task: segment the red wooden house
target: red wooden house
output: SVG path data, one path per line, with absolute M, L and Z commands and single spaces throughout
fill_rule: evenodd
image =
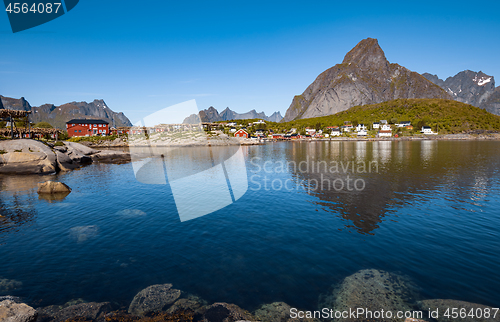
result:
M 242 129 L 239 130 L 234 133 L 235 138 L 236 137 L 243 138 L 249 138 L 249 133 Z
M 87 119 L 72 119 L 66 123 L 66 129 L 69 137 L 80 136 L 87 136 L 108 135 L 110 134 L 109 123 L 103 120 Z

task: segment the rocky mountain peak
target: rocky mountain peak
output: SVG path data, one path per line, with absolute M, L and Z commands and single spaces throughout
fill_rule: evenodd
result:
M 343 64 L 356 64 L 359 68 L 366 69 L 375 66 L 387 67 L 388 63 L 385 54 L 379 45 L 377 39 L 368 38 L 361 41 L 351 50 L 344 56 Z
M 477 72 L 469 70 L 464 70 L 455 75 L 456 76 L 449 77 L 444 81 L 435 75 L 426 73 L 422 75 L 430 81 L 444 89 L 453 99 L 464 103 L 479 107 L 483 107 L 482 104 L 484 104 L 493 93 L 495 89 L 495 82 L 494 77 L 486 74 L 481 71 Z

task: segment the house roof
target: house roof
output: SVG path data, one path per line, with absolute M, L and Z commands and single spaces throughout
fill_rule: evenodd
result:
M 72 123 L 73 124 L 77 123 L 80 124 L 109 124 L 109 122 L 103 120 L 91 119 L 73 119 L 71 120 L 66 122 L 66 124 Z

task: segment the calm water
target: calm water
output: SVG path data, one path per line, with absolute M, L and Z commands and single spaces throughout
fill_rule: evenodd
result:
M 249 189 L 238 201 L 214 213 L 192 220 L 180 222 L 169 185 L 148 185 L 136 181 L 131 164 L 113 165 L 95 164 L 67 174 L 49 177 L 0 178 L 0 251 L 0 277 L 23 282 L 22 288 L 7 293 L 23 297 L 37 305 L 62 304 L 76 297 L 89 301 L 113 301 L 126 306 L 138 291 L 152 284 L 173 283 L 175 288 L 198 295 L 210 302 L 221 301 L 234 303 L 250 310 L 263 303 L 281 301 L 305 309 L 316 309 L 319 295 L 347 276 L 361 269 L 374 268 L 407 274 L 417 283 L 423 298 L 450 298 L 496 306 L 500 305 L 500 255 L 500 142 L 355 142 L 273 143 L 262 146 L 243 147 L 248 169 Z M 366 173 L 351 168 L 336 174 L 320 165 L 321 171 L 294 169 L 301 161 L 314 167 L 320 161 L 366 162 L 377 161 L 378 168 Z M 33 185 L 48 178 L 69 184 L 74 191 L 61 201 L 40 200 Z M 344 183 L 348 176 L 364 186 L 362 191 L 314 189 L 315 180 Z M 193 149 L 190 158 L 182 160 L 188 169 L 196 168 L 204 152 Z

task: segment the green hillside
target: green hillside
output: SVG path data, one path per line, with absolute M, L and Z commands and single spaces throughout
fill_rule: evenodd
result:
M 381 120 L 386 120 L 390 123 L 395 123 L 405 121 L 411 121 L 416 131 L 423 125 L 429 126 L 434 130 L 438 128 L 440 133 L 456 133 L 481 129 L 482 130 L 500 130 L 500 116 L 492 114 L 483 109 L 456 101 L 439 99 L 399 99 L 381 103 L 362 106 L 356 106 L 342 112 L 328 116 L 313 118 L 296 120 L 278 124 L 274 123 L 271 128 L 275 127 L 282 130 L 293 128 L 302 129 L 306 127 L 317 128 L 323 128 L 327 126 L 338 126 L 343 125 L 344 121 L 350 121 L 355 124 L 362 123 L 370 125 Z

